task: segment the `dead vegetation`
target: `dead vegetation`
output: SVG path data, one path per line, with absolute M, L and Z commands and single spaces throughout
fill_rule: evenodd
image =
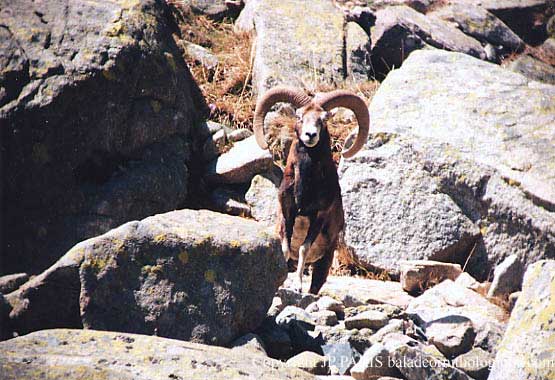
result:
M 221 22 L 213 21 L 202 15 L 195 15 L 185 6 L 180 1 L 167 1 L 172 7 L 183 40 L 207 48 L 219 61 L 214 69 L 207 69 L 202 63 L 187 55 L 184 48 L 184 57 L 194 77 L 202 91 L 211 109 L 210 119 L 214 121 L 233 128 L 247 128 L 252 129 L 252 119 L 255 104 L 251 84 L 252 62 L 252 36 L 246 33 L 234 33 L 232 20 L 226 19 Z

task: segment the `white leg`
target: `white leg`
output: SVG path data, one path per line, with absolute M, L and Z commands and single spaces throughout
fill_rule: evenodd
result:
M 290 256 L 290 248 L 288 242 L 287 244 L 287 239 L 283 239 L 282 242 L 282 252 L 284 256 L 286 262 L 289 260 Z
M 302 293 L 302 282 L 305 264 L 306 255 L 309 248 L 307 244 L 303 244 L 299 249 L 297 272 L 297 274 L 296 272 L 298 282 L 296 290 Z

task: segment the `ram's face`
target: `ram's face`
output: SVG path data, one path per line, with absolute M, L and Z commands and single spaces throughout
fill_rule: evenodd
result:
M 298 137 L 302 142 L 302 143 L 308 147 L 313 147 L 317 145 L 319 141 L 321 132 L 326 127 L 325 123 L 329 114 L 321 109 L 308 108 L 310 109 L 301 108 L 297 110 L 297 122 L 296 129 Z

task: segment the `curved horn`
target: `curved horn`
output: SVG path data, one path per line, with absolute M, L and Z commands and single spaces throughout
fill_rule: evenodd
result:
M 292 104 L 294 108 L 299 108 L 307 104 L 311 101 L 311 98 L 305 94 L 302 90 L 290 87 L 276 87 L 266 92 L 258 101 L 255 109 L 253 127 L 256 141 L 262 149 L 267 149 L 268 147 L 264 134 L 264 119 L 267 113 L 275 103 L 284 102 Z
M 369 129 L 369 114 L 368 109 L 363 99 L 351 92 L 343 90 L 337 90 L 324 94 L 317 98 L 316 102 L 327 111 L 331 110 L 338 107 L 344 107 L 353 111 L 358 121 L 358 133 L 356 138 L 351 147 L 346 151 L 342 152 L 343 157 L 348 158 L 352 157 L 361 149 L 368 139 Z

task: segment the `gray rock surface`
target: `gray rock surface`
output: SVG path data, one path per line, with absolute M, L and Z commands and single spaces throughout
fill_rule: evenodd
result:
M 367 328 L 377 330 L 383 327 L 388 324 L 389 318 L 387 314 L 376 310 L 368 310 L 354 316 L 345 319 L 345 327 L 348 329 L 358 329 Z
M 368 380 L 383 376 L 399 376 L 400 374 L 396 367 L 388 365 L 389 357 L 389 352 L 382 344 L 378 343 L 367 350 L 356 364 L 350 371 L 351 375 L 357 380 Z
M 484 43 L 489 43 L 497 47 L 501 46 L 501 50 L 509 53 L 521 51 L 524 47 L 524 42 L 504 23 L 491 13 L 482 7 L 471 4 L 453 4 L 441 8 L 437 11 L 433 12 L 432 15 L 446 21 L 453 23 L 466 34 L 471 36 Z
M 245 198 L 251 209 L 251 214 L 255 220 L 274 226 L 276 225 L 278 205 L 278 192 L 280 179 L 270 173 L 256 175 L 252 180 L 249 188 L 245 196 Z
M 197 379 L 227 380 L 243 377 L 274 380 L 289 379 L 305 380 L 314 379 L 312 375 L 294 368 L 288 368 L 278 361 L 270 359 L 260 354 L 175 340 L 153 336 L 89 330 L 59 330 L 42 331 L 0 343 L 0 371 L 3 379 L 52 380 L 64 378 L 73 379 L 138 380 Z
M 376 25 L 372 28 L 371 39 L 371 59 L 374 76 L 378 78 L 384 78 L 387 73 L 394 68 L 399 68 L 412 51 L 429 46 L 447 50 L 460 52 L 484 59 L 486 55 L 482 47 L 478 41 L 466 35 L 450 24 L 440 19 L 428 17 L 406 6 L 392 6 L 376 11 Z
M 474 348 L 468 352 L 457 357 L 453 362 L 454 366 L 461 370 L 474 379 L 479 380 L 486 380 L 489 374 L 491 365 L 493 364 L 493 356 L 488 352 L 480 348 Z
M 268 230 L 252 221 L 207 211 L 182 210 L 150 217 L 139 222 L 130 222 L 106 234 L 80 243 L 48 270 L 6 297 L 13 309 L 10 315 L 14 330 L 21 333 L 52 327 L 81 327 L 148 334 L 223 345 L 243 334 L 253 330 L 263 321 L 275 291 L 285 278 L 286 269 L 277 238 Z
M 208 49 L 202 46 L 189 42 L 185 42 L 185 53 L 190 59 L 194 60 L 196 64 L 200 64 L 207 70 L 213 72 L 218 65 L 218 58 Z
M 185 200 L 188 190 L 189 165 L 192 161 L 191 148 L 196 145 L 197 123 L 206 116 L 207 107 L 172 37 L 173 25 L 168 16 L 170 12 L 166 3 L 152 0 L 97 2 L 37 2 L 29 0 L 9 0 L 2 3 L 2 27 L 0 31 L 0 124 L 4 126 L 0 146 L 3 165 L 2 226 L 4 264 L 0 273 L 25 271 L 31 274 L 39 273 L 51 265 L 76 243 L 128 221 L 174 209 Z
M 487 294 L 488 297 L 505 297 L 521 288 L 523 274 L 524 270 L 521 262 L 517 255 L 511 255 L 504 260 L 495 268 L 492 282 Z
M 371 141 L 354 159 L 342 161 L 340 168 L 342 189 L 347 195 L 344 201 L 347 218 L 347 243 L 361 253 L 383 242 L 389 243 L 405 236 L 398 235 L 388 240 L 376 239 L 370 234 L 363 233 L 368 223 L 358 222 L 358 209 L 371 206 L 373 196 L 380 196 L 381 192 L 374 192 L 374 186 L 381 190 L 392 176 L 390 171 L 367 181 L 368 172 L 379 173 L 380 168 L 392 165 L 400 175 L 399 181 L 416 177 L 419 169 L 429 174 L 430 182 L 415 183 L 427 197 L 445 198 L 455 214 L 460 213 L 480 229 L 481 237 L 462 250 L 467 257 L 474 247 L 472 258 L 477 264 L 466 269 L 479 280 L 484 280 L 491 269 L 510 254 L 518 254 L 525 266 L 540 259 L 555 257 L 555 152 L 552 148 L 555 144 L 555 86 L 534 82 L 500 67 L 459 53 L 439 51 L 415 51 L 404 63 L 401 69 L 393 71 L 382 84 L 369 106 L 374 131 L 401 134 L 403 139 L 382 138 L 387 142 Z M 414 191 L 406 194 L 399 190 L 400 195 L 393 199 L 391 208 L 401 210 L 403 198 L 412 199 Z M 349 190 L 364 192 L 365 203 L 352 197 L 355 208 L 350 207 Z M 393 163 L 393 152 L 399 152 L 399 159 L 412 150 L 402 164 Z M 376 232 L 383 236 L 396 226 L 387 225 Z M 346 178 L 347 169 L 359 173 L 360 179 L 355 175 Z M 349 235 L 349 229 L 359 228 L 360 235 Z M 417 229 L 414 234 L 425 236 L 425 229 Z M 412 208 L 404 208 L 410 218 Z M 434 234 L 446 228 L 433 228 Z M 455 220 L 452 227 L 463 225 Z
M 353 159 L 341 161 L 339 170 L 345 216 L 346 220 L 345 239 L 346 244 L 353 249 L 355 256 L 365 265 L 387 270 L 391 272 L 399 272 L 399 260 L 430 260 L 460 262 L 462 265 L 479 236 L 480 231 L 460 209 L 455 201 L 447 194 L 440 192 L 438 182 L 416 158 L 410 143 L 386 136 L 378 136 L 370 144 L 370 148 L 359 153 Z
M 457 316 L 462 319 L 471 321 L 476 334 L 474 339 L 475 345 L 490 350 L 495 350 L 494 334 L 501 334 L 506 324 L 507 313 L 498 306 L 491 303 L 485 298 L 473 291 L 456 284 L 452 280 L 447 280 L 428 290 L 413 300 L 405 312 L 424 326 L 430 326 L 436 321 L 440 321 L 449 316 Z
M 425 333 L 430 342 L 435 345 L 443 355 L 448 358 L 454 358 L 470 350 L 473 346 L 476 335 L 472 322 L 467 318 L 457 315 L 451 315 L 431 321 L 427 324 Z
M 342 73 L 343 67 L 342 57 L 343 43 L 343 16 L 339 9 L 335 8 L 332 3 L 326 0 L 314 0 L 309 3 L 302 0 L 261 0 L 255 7 L 253 20 L 256 31 L 256 51 L 253 70 L 253 80 L 256 91 L 261 94 L 270 88 L 278 84 L 286 84 L 292 86 L 313 88 L 322 83 L 331 83 L 342 81 L 343 77 Z M 283 30 L 288 31 L 284 37 Z M 313 29 L 317 25 L 317 30 Z
M 297 368 L 312 374 L 319 375 L 327 375 L 329 372 L 329 365 L 328 360 L 325 356 L 319 355 L 313 352 L 305 351 L 291 358 L 286 362 L 286 366 L 290 368 Z
M 234 2 L 223 0 L 182 0 L 181 3 L 183 7 L 189 7 L 194 13 L 206 16 L 213 20 L 220 21 L 227 17 L 236 17 L 242 8 L 237 4 L 241 2 Z
M 264 345 L 261 339 L 258 335 L 251 333 L 250 333 L 238 338 L 231 343 L 231 348 L 238 349 L 246 350 L 255 353 L 260 353 L 264 355 L 267 355 Z
M 539 60 L 527 55 L 522 55 L 509 64 L 508 68 L 513 71 L 521 74 L 532 80 L 533 80 L 550 84 L 555 85 L 555 67 L 552 66 Z
M 229 184 L 248 183 L 257 174 L 266 172 L 272 168 L 273 163 L 271 153 L 267 150 L 262 150 L 256 142 L 254 135 L 244 140 L 238 142 L 227 152 L 221 155 L 207 166 L 205 173 L 205 180 L 212 184 Z
M 501 343 L 488 379 L 497 380 L 510 378 L 516 380 L 531 379 L 536 380 L 553 378 L 555 374 L 555 367 L 553 363 L 553 343 L 555 339 L 555 299 L 553 290 L 555 286 L 555 260 L 543 260 L 529 266 L 524 277 L 523 289 L 512 312 L 506 332 Z

